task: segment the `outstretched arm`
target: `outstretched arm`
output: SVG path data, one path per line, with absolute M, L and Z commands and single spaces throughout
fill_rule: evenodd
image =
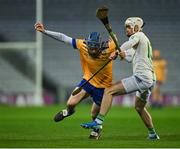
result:
M 45 30 L 44 25 L 41 23 L 36 23 L 34 26 L 36 30 L 41 32 L 50 37 L 62 42 L 72 45 L 73 43 L 73 38 L 70 37 L 64 34 L 59 32 L 55 32 L 47 30 Z
M 43 33 L 46 35 L 48 35 L 48 36 L 53 38 L 59 41 L 72 45 L 72 40 L 74 40 L 70 37 L 62 33 L 58 32 L 51 31 L 47 30 L 46 29 Z

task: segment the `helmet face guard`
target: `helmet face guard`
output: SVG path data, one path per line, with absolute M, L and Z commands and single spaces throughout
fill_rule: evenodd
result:
M 101 40 L 100 33 L 96 32 L 92 32 L 88 37 L 86 40 L 86 43 L 88 47 L 88 52 L 90 56 L 94 58 L 98 57 L 101 52 L 100 47 L 101 49 Z
M 92 49 L 96 48 L 94 49 L 99 49 L 100 47 L 100 43 L 98 42 L 87 41 L 87 44 L 88 48 Z

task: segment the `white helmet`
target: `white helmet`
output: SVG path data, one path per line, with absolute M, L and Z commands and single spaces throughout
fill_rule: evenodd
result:
M 133 27 L 133 31 L 136 24 L 138 27 L 138 32 L 141 31 L 144 24 L 143 20 L 141 19 L 143 18 L 137 17 L 129 17 L 131 18 L 127 18 L 125 22 L 125 26 L 129 25 L 132 29 Z

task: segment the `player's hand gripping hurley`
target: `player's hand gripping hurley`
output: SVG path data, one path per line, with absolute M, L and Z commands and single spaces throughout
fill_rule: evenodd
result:
M 122 51 L 120 50 L 118 42 L 115 36 L 109 23 L 108 16 L 108 8 L 103 6 L 103 7 L 97 9 L 96 13 L 96 17 L 99 18 L 104 25 L 108 32 L 115 44 L 116 45 L 116 49 L 120 52 Z M 111 63 L 111 59 L 110 59 L 99 69 L 85 82 L 78 88 L 73 91 L 72 94 L 73 96 L 77 94 L 82 90 L 83 86 L 84 86 L 96 75 L 108 64 L 109 64 L 110 61 Z

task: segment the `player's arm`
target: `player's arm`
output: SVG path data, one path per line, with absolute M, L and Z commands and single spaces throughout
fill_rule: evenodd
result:
M 126 61 L 130 63 L 130 61 L 131 63 L 133 59 L 136 51 L 132 48 L 125 51 L 121 51 L 124 52 L 124 57 L 123 57 Z
M 136 51 L 132 48 L 131 49 L 123 50 L 122 49 L 120 53 L 117 49 L 116 54 L 117 55 L 119 55 L 119 58 L 120 56 L 121 60 L 125 60 L 130 63 L 131 63 L 134 57 Z M 116 57 L 117 57 L 117 56 L 116 56 Z
M 137 35 L 135 36 L 130 37 L 129 41 L 124 42 L 121 46 L 120 49 L 123 51 L 125 51 L 134 47 L 134 46 L 138 45 L 140 39 Z
M 74 39 L 62 33 L 58 32 L 51 31 L 47 30 L 45 30 L 44 25 L 41 23 L 36 23 L 34 26 L 36 30 L 41 32 L 50 37 L 57 40 L 68 44 L 73 46 L 74 47 L 76 43 L 76 39 Z
M 113 59 L 113 60 L 117 58 L 118 54 L 120 56 L 121 60 L 126 60 L 128 62 L 132 62 L 133 59 L 136 51 L 132 48 L 131 49 L 125 50 L 123 50 L 120 52 L 117 50 L 111 53 L 111 55 L 110 55 L 109 59 Z
M 129 41 L 127 41 L 121 45 L 120 50 L 121 48 L 121 52 L 117 50 L 111 54 L 109 58 L 112 59 L 116 59 L 118 55 L 120 56 L 121 60 L 125 59 L 126 61 L 131 62 L 134 56 L 135 52 L 135 50 L 133 50 L 133 47 L 137 45 L 138 44 L 140 39 L 139 37 L 140 36 L 134 35 L 130 37 Z
M 51 31 L 47 30 L 46 29 L 43 33 L 48 36 L 62 42 L 72 45 L 72 41 L 74 39 L 62 33 L 58 32 Z

